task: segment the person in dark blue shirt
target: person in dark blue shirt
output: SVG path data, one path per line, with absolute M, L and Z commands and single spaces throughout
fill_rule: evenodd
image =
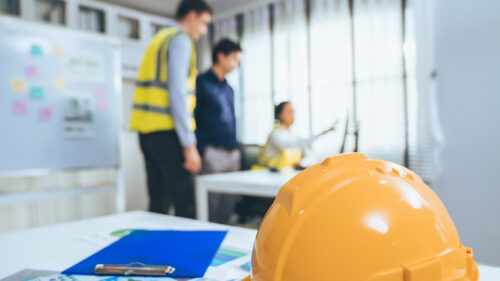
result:
M 212 55 L 213 65 L 208 71 L 198 76 L 196 83 L 196 94 L 197 100 L 194 114 L 197 126 L 196 133 L 198 149 L 202 158 L 202 168 L 200 174 L 206 174 L 236 171 L 240 169 L 240 154 L 236 131 L 236 123 L 234 105 L 234 92 L 232 88 L 227 82 L 225 77 L 240 65 L 240 55 L 242 50 L 239 44 L 228 39 L 223 39 L 216 44 Z M 224 194 L 210 194 L 209 199 L 210 207 L 209 220 L 213 222 L 228 224 L 238 197 Z

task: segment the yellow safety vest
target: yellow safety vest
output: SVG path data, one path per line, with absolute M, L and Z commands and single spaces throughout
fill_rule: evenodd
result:
M 255 166 L 251 169 L 256 169 L 269 168 L 274 169 L 281 170 L 285 168 L 293 168 L 297 164 L 299 164 L 302 158 L 302 150 L 298 149 L 286 148 L 277 153 L 277 154 L 267 158 L 267 151 L 270 144 L 270 136 L 265 145 L 261 150 L 258 158 L 258 162 L 260 166 Z M 273 130 L 273 132 L 277 130 L 282 130 L 284 129 L 280 124 L 276 124 Z
M 167 50 L 172 39 L 183 32 L 177 28 L 173 27 L 166 27 L 156 34 L 150 43 L 143 58 L 139 71 L 135 89 L 133 103 L 134 103 L 131 115 L 130 126 L 131 130 L 137 131 L 144 133 L 173 130 L 175 126 L 171 112 L 168 88 L 168 83 Z M 187 103 L 191 112 L 191 128 L 194 132 L 196 126 L 195 120 L 192 114 L 196 105 L 195 88 L 196 78 L 198 73 L 196 67 L 196 50 L 193 42 L 187 88 L 188 90 Z

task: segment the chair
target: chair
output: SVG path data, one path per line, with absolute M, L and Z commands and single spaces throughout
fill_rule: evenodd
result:
M 241 153 L 241 170 L 250 170 L 253 165 L 257 164 L 258 160 L 258 158 L 261 148 L 261 146 L 256 144 L 242 144 L 240 145 Z
M 273 198 L 264 198 L 248 196 L 242 196 L 238 202 L 236 206 L 235 211 L 239 217 L 239 223 L 244 224 L 249 218 L 253 218 L 257 216 L 263 217 L 274 200 Z M 252 166 L 258 163 L 258 157 L 262 146 L 254 144 L 240 144 L 241 150 L 241 170 L 250 170 Z

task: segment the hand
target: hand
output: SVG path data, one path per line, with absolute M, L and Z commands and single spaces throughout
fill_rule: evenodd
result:
M 192 146 L 184 147 L 184 160 L 185 158 L 184 167 L 185 169 L 193 173 L 196 173 L 200 171 L 201 167 L 201 159 L 198 151 L 195 145 Z
M 335 130 L 335 126 L 338 124 L 339 120 L 340 119 L 336 119 L 333 123 L 333 125 L 329 128 L 321 133 L 321 135 L 323 135 Z
M 329 128 L 321 133 L 321 135 L 323 135 L 335 130 L 335 129 L 336 128 L 333 127 Z
M 298 164 L 294 164 L 293 167 L 295 170 L 305 170 L 303 169 L 307 168 L 300 163 L 296 163 Z

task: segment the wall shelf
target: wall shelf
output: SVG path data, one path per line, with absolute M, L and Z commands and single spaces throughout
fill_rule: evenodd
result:
M 35 0 L 34 4 L 35 6 L 35 20 L 48 23 L 62 25 L 66 25 L 66 2 L 61 0 Z
M 0 13 L 3 14 L 11 15 L 16 16 L 21 16 L 20 0 L 0 0 Z
M 81 30 L 98 33 L 105 33 L 107 29 L 106 28 L 106 15 L 104 10 L 83 5 L 79 5 L 79 27 Z
M 134 18 L 133 18 L 120 15 L 118 17 L 118 32 L 119 36 L 123 39 L 140 40 L 140 27 L 139 20 Z
M 166 27 L 166 24 L 163 24 L 151 23 L 151 32 L 152 30 L 151 36 L 157 35 L 155 34 L 159 32 L 159 31 L 165 27 Z

